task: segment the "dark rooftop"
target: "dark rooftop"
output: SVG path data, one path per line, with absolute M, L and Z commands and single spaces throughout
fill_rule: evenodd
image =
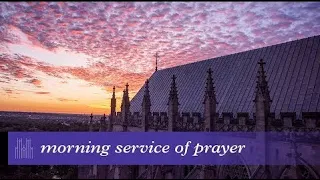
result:
M 255 93 L 256 79 L 258 68 L 258 62 L 261 58 L 266 62 L 265 67 L 272 102 L 271 111 L 277 114 L 281 112 L 295 112 L 301 115 L 301 112 L 320 112 L 320 74 L 319 70 L 320 62 L 320 35 L 316 36 L 266 47 L 234 54 L 211 59 L 157 71 L 149 79 L 149 87 L 151 99 L 151 112 L 166 112 L 172 75 L 176 75 L 176 80 L 180 105 L 179 112 L 199 112 L 203 113 L 204 108 L 202 103 L 204 96 L 204 91 L 208 68 L 211 67 L 213 71 L 213 76 L 218 104 L 217 109 L 218 113 L 225 112 L 247 112 L 251 113 L 255 110 L 253 101 Z M 138 92 L 131 102 L 131 112 L 141 112 L 141 106 L 144 90 L 144 85 Z

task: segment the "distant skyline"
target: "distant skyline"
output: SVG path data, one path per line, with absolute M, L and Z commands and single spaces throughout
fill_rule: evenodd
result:
M 159 52 L 158 70 L 216 57 L 258 48 L 312 36 L 320 35 L 320 2 L 314 2 L 142 2 L 0 2 L 0 94 L 1 98 L 0 111 L 15 111 L 52 112 L 86 114 L 92 113 L 101 114 L 110 112 L 110 100 L 112 93 L 112 87 L 116 85 L 117 106 L 119 112 L 123 90 L 129 82 L 130 99 L 135 95 L 147 78 L 151 76 L 155 69 L 155 53 Z

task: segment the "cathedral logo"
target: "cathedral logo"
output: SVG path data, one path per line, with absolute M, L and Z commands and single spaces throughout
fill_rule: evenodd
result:
M 15 159 L 33 159 L 33 148 L 31 143 L 31 139 L 25 138 L 24 142 L 23 139 L 24 138 L 17 138 L 17 143 L 15 149 Z

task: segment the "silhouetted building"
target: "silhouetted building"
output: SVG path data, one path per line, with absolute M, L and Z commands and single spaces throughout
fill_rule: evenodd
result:
M 112 101 L 112 109 L 109 118 L 108 131 L 191 131 L 208 131 L 229 132 L 233 131 L 256 132 L 275 131 L 279 132 L 288 131 L 298 131 L 302 132 L 311 131 L 320 132 L 320 36 L 312 37 L 225 56 L 162 70 L 157 69 L 133 98 L 129 101 L 129 88 L 126 84 L 121 105 L 121 112 L 115 112 L 116 102 L 113 96 Z M 109 166 L 103 176 L 112 179 L 116 178 L 147 179 L 160 178 L 171 179 L 180 178 L 189 179 L 193 178 L 206 179 L 241 179 L 245 178 L 262 179 L 269 177 L 274 178 L 319 178 L 320 168 L 311 166 L 305 158 L 293 154 L 298 151 L 303 152 L 306 147 L 313 148 L 315 152 L 319 152 L 320 147 L 305 143 L 293 146 L 291 156 L 297 157 L 297 161 L 303 161 L 305 165 L 293 166 L 248 166 L 244 164 L 235 166 Z M 277 152 L 279 157 L 288 155 L 281 152 Z M 283 146 L 291 146 L 291 144 L 283 144 Z M 79 179 L 84 177 L 80 174 Z

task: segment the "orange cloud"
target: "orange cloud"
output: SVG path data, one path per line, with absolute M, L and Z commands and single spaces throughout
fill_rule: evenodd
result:
M 5 92 L 8 94 L 12 94 L 14 92 L 10 89 L 5 89 Z

